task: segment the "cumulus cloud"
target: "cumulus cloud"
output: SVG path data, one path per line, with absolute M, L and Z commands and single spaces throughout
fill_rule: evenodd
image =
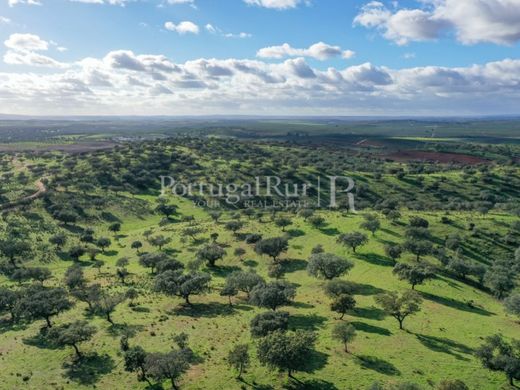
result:
M 305 49 L 294 48 L 287 43 L 282 44 L 284 45 L 266 47 L 261 49 L 257 52 L 257 56 L 263 58 L 276 58 L 278 59 L 286 57 L 311 57 L 320 60 L 325 60 L 340 56 L 346 59 L 352 58 L 355 54 L 355 52 L 348 50 L 344 51 L 338 46 L 333 46 L 322 42 L 318 42 Z
M 11 20 L 9 18 L 2 16 L 0 16 L 0 24 L 7 24 L 11 23 Z
M 66 65 L 59 62 L 55 60 L 50 57 L 33 52 L 29 51 L 20 51 L 8 50 L 4 55 L 3 59 L 5 63 L 12 65 L 28 65 L 32 66 L 53 67 L 65 67 Z
M 4 55 L 3 59 L 5 63 L 12 65 L 24 65 L 44 67 L 54 67 L 58 68 L 62 67 L 66 67 L 66 65 L 57 61 L 50 57 L 43 55 L 37 52 L 48 50 L 50 45 L 57 45 L 53 42 L 48 42 L 42 39 L 38 35 L 28 34 L 14 33 L 16 34 L 11 34 L 4 44 L 8 49 Z
M 18 50 L 27 50 L 42 51 L 47 50 L 49 46 L 48 42 L 40 38 L 38 35 L 30 34 L 14 33 L 16 34 L 11 34 L 9 38 L 4 42 L 5 46 L 11 49 Z
M 187 33 L 198 34 L 199 32 L 199 27 L 194 23 L 190 21 L 183 21 L 177 24 L 175 24 L 169 21 L 164 24 L 165 28 L 170 31 L 174 31 L 182 35 Z
M 8 5 L 11 7 L 18 5 L 24 4 L 29 5 L 41 5 L 41 2 L 38 0 L 8 0 Z
M 304 1 L 300 0 L 243 0 L 247 4 L 267 8 L 283 10 L 284 9 L 288 9 L 297 7 L 297 6 Z
M 437 39 L 445 32 L 454 31 L 458 40 L 464 44 L 474 44 L 484 42 L 489 42 L 497 44 L 513 44 L 520 40 L 520 0 L 421 0 L 422 7 L 413 9 L 401 9 L 391 10 L 382 3 L 377 1 L 372 1 L 364 5 L 354 20 L 354 25 L 357 25 L 378 30 L 387 39 L 393 41 L 399 45 L 405 45 L 412 41 L 423 41 Z
M 53 70 L 42 73 L 20 69 L 16 72 L 0 72 L 0 103 L 4 109 L 14 113 L 97 114 L 209 114 L 213 113 L 318 114 L 366 114 L 403 115 L 516 113 L 520 96 L 520 60 L 510 59 L 466 67 L 440 67 L 434 66 L 394 69 L 367 63 L 338 68 L 317 69 L 308 64 L 303 57 L 290 58 L 275 62 L 233 58 L 225 59 L 203 58 L 177 64 L 161 54 L 140 54 L 127 50 L 112 51 L 100 58 L 86 58 L 63 65 L 34 51 L 9 49 L 3 60 L 11 64 L 53 66 Z

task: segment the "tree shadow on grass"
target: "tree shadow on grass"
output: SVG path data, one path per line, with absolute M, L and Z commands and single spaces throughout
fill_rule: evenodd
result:
M 396 237 L 400 237 L 402 236 L 398 233 L 392 230 L 385 228 L 380 228 L 379 230 L 389 235 Z
M 162 251 L 165 253 L 171 256 L 173 256 L 177 254 L 181 253 L 181 251 L 177 249 L 173 248 L 166 248 Z
M 1 334 L 8 331 L 21 331 L 26 329 L 27 328 L 27 324 L 23 323 L 14 322 L 9 319 L 0 319 L 0 334 Z
M 286 231 L 286 233 L 292 238 L 300 237 L 305 235 L 305 233 L 303 230 L 299 229 L 291 229 Z
M 319 231 L 323 234 L 330 236 L 335 236 L 340 234 L 340 231 L 336 228 L 319 228 Z
M 205 237 L 198 237 L 200 238 L 190 239 L 189 246 L 192 247 L 196 247 L 208 242 L 209 242 L 209 239 Z M 219 244 L 220 246 L 224 246 L 223 244 Z
M 122 220 L 112 213 L 111 212 L 103 211 L 101 214 L 101 218 L 107 222 L 122 222 Z
M 307 380 L 300 381 L 298 380 L 294 380 L 287 384 L 283 386 L 283 390 L 334 390 L 339 389 L 332 383 L 324 380 L 316 379 L 311 379 Z
M 375 295 L 380 294 L 385 292 L 386 291 L 382 289 L 368 284 L 364 284 L 353 282 L 349 282 L 352 287 L 352 294 L 357 295 L 362 295 L 366 296 L 371 295 Z
M 290 306 L 298 308 L 307 309 L 313 308 L 315 307 L 314 305 L 302 302 L 296 302 L 298 301 L 290 303 Z
M 309 358 L 302 366 L 300 370 L 307 373 L 312 373 L 325 367 L 327 363 L 328 359 L 328 355 L 324 353 L 319 351 L 313 350 Z
M 115 250 L 108 250 L 110 251 L 105 251 L 105 252 L 101 254 L 108 257 L 111 257 L 116 256 L 119 252 Z
M 258 262 L 254 260 L 249 259 L 247 260 L 246 260 L 242 263 L 245 265 L 248 267 L 249 267 L 253 268 L 258 266 Z
M 84 385 L 94 385 L 100 378 L 100 377 L 111 372 L 115 368 L 115 364 L 112 358 L 108 354 L 101 355 L 94 353 L 86 355 L 80 360 L 76 360 L 72 362 L 67 362 L 62 365 L 65 370 L 64 376 L 77 383 Z
M 135 312 L 144 313 L 150 313 L 151 311 L 148 307 L 142 306 L 132 306 L 131 310 Z
M 388 258 L 384 256 L 373 253 L 369 253 L 365 254 L 357 254 L 356 257 L 369 263 L 375 265 L 389 267 L 393 267 L 395 264 L 395 262 Z
M 76 234 L 81 234 L 85 231 L 84 230 L 81 226 L 70 224 L 60 224 L 61 227 L 71 233 Z
M 206 268 L 212 275 L 224 278 L 228 276 L 230 274 L 235 271 L 240 271 L 242 267 L 234 266 L 219 266 L 217 265 L 213 267 L 206 267 Z
M 235 306 L 230 306 L 229 304 L 225 304 L 218 302 L 211 302 L 209 303 L 195 303 L 191 306 L 187 305 L 182 305 L 175 308 L 172 313 L 167 313 L 181 316 L 196 317 L 203 317 L 210 318 L 222 316 L 228 316 L 233 315 L 237 313 Z
M 443 305 L 452 308 L 459 310 L 481 315 L 488 316 L 495 315 L 495 313 L 486 310 L 475 306 L 471 306 L 469 303 L 465 303 L 460 301 L 439 296 L 424 292 L 420 292 L 421 296 L 426 299 Z
M 118 324 L 113 324 L 115 325 L 111 325 L 108 329 L 108 333 L 113 336 L 117 336 L 126 335 L 133 336 L 144 329 L 144 326 L 140 325 Z
M 355 328 L 356 330 L 367 333 L 379 334 L 380 335 L 389 336 L 393 334 L 388 330 L 388 329 L 372 325 L 363 322 L 355 321 L 351 322 L 351 323 Z
M 318 314 L 305 315 L 296 314 L 289 317 L 289 329 L 299 329 L 310 330 L 315 331 L 322 327 L 325 322 L 327 318 L 317 315 Z
M 307 265 L 307 261 L 300 259 L 286 259 L 281 262 L 283 269 L 284 273 L 290 273 L 303 270 L 306 269 Z
M 459 360 L 469 361 L 470 359 L 461 355 L 462 354 L 472 355 L 474 351 L 469 347 L 465 345 L 446 338 L 437 337 L 419 334 L 415 334 L 417 338 L 421 343 L 432 351 L 445 353 L 453 356 Z
M 52 349 L 50 350 L 60 349 L 60 347 L 58 346 L 46 337 L 46 329 L 44 328 L 43 327 L 41 332 L 33 336 L 27 338 L 23 338 L 22 340 L 24 344 L 36 347 L 42 349 Z
M 355 362 L 360 365 L 363 369 L 367 369 L 375 371 L 381 374 L 392 376 L 400 375 L 400 371 L 392 364 L 380 358 L 374 356 L 362 355 L 357 355 Z
M 375 320 L 383 320 L 386 316 L 385 312 L 377 307 L 372 306 L 366 308 L 358 307 L 351 311 L 350 312 L 351 315 L 357 317 L 365 318 Z

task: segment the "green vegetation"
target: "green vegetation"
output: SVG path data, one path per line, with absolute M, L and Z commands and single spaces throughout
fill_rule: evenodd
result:
M 122 142 L 111 149 L 73 153 L 54 151 L 5 153 L 0 158 L 2 218 L 0 222 L 0 348 L 3 367 L 0 380 L 5 388 L 123 388 L 240 389 L 244 388 L 381 389 L 502 389 L 520 381 L 519 362 L 520 180 L 516 143 L 483 144 L 451 140 L 446 147 L 486 158 L 503 154 L 492 163 L 467 164 L 387 161 L 370 150 L 331 148 L 324 137 L 314 144 L 309 140 L 288 141 L 224 139 L 216 137 L 180 137 Z M 210 200 L 196 191 L 186 195 L 160 194 L 160 175 L 172 175 L 187 182 L 251 184 L 255 176 L 278 175 L 293 184 L 314 180 L 315 176 L 346 175 L 353 177 L 357 213 L 347 210 L 348 196 L 338 192 L 339 209 L 303 205 L 277 209 L 247 206 L 243 199 L 211 208 L 205 204 Z M 308 190 L 305 202 L 328 199 L 329 188 Z M 395 139 L 391 142 L 422 142 L 434 149 L 438 144 L 420 139 Z M 38 189 L 38 181 L 45 185 L 37 197 L 25 199 Z

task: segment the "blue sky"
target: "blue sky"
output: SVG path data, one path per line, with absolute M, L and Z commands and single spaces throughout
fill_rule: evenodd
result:
M 0 40 L 5 43 L 0 50 L 0 103 L 14 113 L 43 114 L 113 113 L 166 114 L 254 113 L 277 114 L 281 111 L 293 114 L 367 114 L 398 115 L 418 112 L 430 115 L 482 113 L 517 113 L 519 76 L 508 74 L 520 72 L 520 0 L 433 0 L 413 1 L 273 0 L 0 0 Z M 157 70 L 144 55 L 164 56 L 171 65 L 169 71 Z M 243 73 L 233 59 L 255 67 Z M 420 103 L 414 96 L 413 82 L 422 93 Z M 130 83 L 126 90 L 121 74 Z M 221 90 L 222 104 L 215 101 Z M 212 74 L 208 67 L 220 69 Z

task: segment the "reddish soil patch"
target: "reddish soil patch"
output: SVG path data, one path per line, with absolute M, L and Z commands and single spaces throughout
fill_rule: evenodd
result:
M 473 165 L 485 163 L 489 163 L 489 160 L 474 156 L 463 154 L 451 153 L 431 152 L 423 151 L 405 150 L 392 153 L 385 156 L 388 160 L 404 162 L 415 161 L 441 163 L 445 164 L 452 163 L 467 165 Z

